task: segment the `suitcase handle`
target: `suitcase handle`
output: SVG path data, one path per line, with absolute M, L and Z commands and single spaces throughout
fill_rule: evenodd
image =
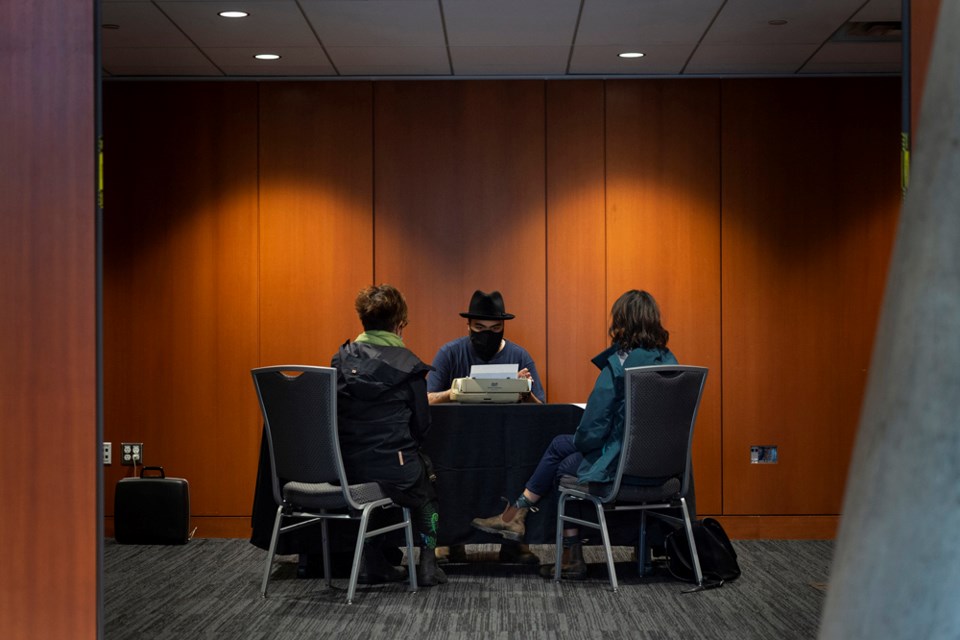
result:
M 143 478 L 146 471 L 150 470 L 153 471 L 159 471 L 159 476 L 148 476 L 153 477 L 165 478 L 165 474 L 164 470 L 162 466 L 145 466 L 141 468 L 139 477 Z

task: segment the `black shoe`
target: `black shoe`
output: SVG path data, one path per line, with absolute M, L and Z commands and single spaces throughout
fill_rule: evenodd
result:
M 437 561 L 434 549 L 421 548 L 420 553 L 420 561 L 417 568 L 417 576 L 418 586 L 429 587 L 448 582 L 444 571 L 437 566 Z
M 499 553 L 499 562 L 505 564 L 540 565 L 540 558 L 531 552 L 527 544 L 505 543 L 501 545 Z

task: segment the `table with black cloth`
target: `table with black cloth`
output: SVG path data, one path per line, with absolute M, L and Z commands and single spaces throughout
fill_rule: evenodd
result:
M 469 524 L 473 518 L 490 516 L 502 511 L 505 505 L 502 496 L 512 500 L 518 497 L 555 435 L 574 433 L 583 413 L 582 407 L 570 404 L 527 404 L 493 405 L 441 404 L 431 406 L 432 427 L 423 449 L 432 460 L 436 471 L 440 508 L 440 545 L 500 542 L 503 538 L 476 530 Z M 528 513 L 526 542 L 533 544 L 555 542 L 556 496 L 549 496 L 538 504 L 539 511 Z
M 440 518 L 439 545 L 501 542 L 503 538 L 477 530 L 469 525 L 473 518 L 493 515 L 503 510 L 502 496 L 512 500 L 519 496 L 545 450 L 556 435 L 574 433 L 583 413 L 581 406 L 570 404 L 545 404 L 475 405 L 450 403 L 430 406 L 432 426 L 423 449 L 431 459 L 436 470 Z M 252 519 L 252 543 L 264 549 L 268 548 L 277 506 L 272 496 L 269 461 L 264 440 L 261 450 Z M 538 503 L 538 511 L 528 514 L 525 542 L 532 544 L 554 543 L 557 496 L 552 493 Z M 279 554 L 320 553 L 320 528 L 307 527 L 281 536 L 278 546 Z M 609 514 L 608 521 L 613 544 L 636 544 L 638 514 L 629 515 L 627 521 L 618 514 Z M 355 527 L 334 524 L 330 529 L 334 548 L 352 549 L 355 541 Z M 583 530 L 592 543 L 599 544 L 599 533 L 594 530 Z M 582 513 L 588 519 L 596 519 L 591 506 Z

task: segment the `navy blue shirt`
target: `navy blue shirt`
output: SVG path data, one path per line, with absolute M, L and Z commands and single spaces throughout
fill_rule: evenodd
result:
M 469 377 L 472 364 L 518 364 L 520 370 L 527 368 L 532 376 L 532 394 L 542 402 L 545 402 L 545 393 L 532 357 L 523 347 L 506 340 L 504 347 L 489 361 L 482 361 L 473 348 L 468 335 L 442 345 L 432 363 L 434 370 L 428 373 L 426 390 L 431 393 L 449 390 L 455 378 Z

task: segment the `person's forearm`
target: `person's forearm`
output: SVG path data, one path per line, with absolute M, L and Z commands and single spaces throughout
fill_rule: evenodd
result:
M 432 392 L 427 394 L 429 404 L 435 404 L 446 403 L 451 401 L 451 393 L 449 389 L 444 391 L 438 392 Z

